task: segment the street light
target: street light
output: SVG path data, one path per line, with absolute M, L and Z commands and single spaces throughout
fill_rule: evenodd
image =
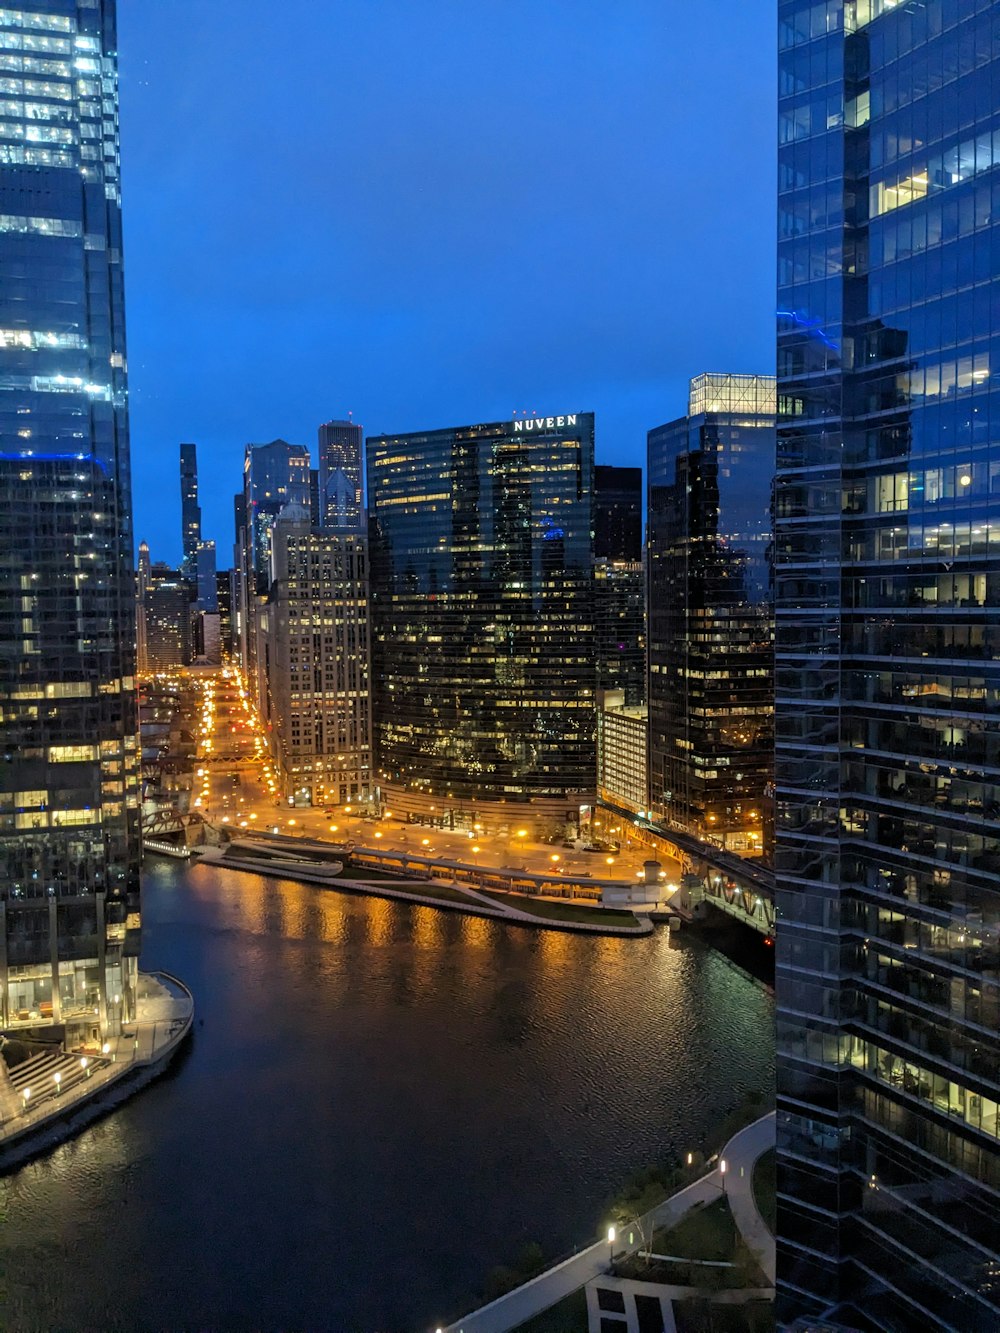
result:
M 607 1238 L 609 1245 L 609 1263 L 613 1266 L 614 1256 L 614 1245 L 617 1235 L 615 1225 L 610 1225 L 607 1231 Z
M 722 1190 L 725 1195 L 726 1192 L 726 1175 L 728 1164 L 725 1159 L 720 1159 L 719 1167 L 722 1181 Z

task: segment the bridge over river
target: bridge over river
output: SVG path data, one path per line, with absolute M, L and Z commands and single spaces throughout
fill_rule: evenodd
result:
M 677 860 L 682 867 L 681 890 L 677 905 L 683 910 L 697 914 L 709 905 L 731 916 L 767 936 L 774 936 L 774 872 L 759 860 L 744 859 L 690 833 L 637 817 L 633 811 L 602 801 L 601 806 L 632 826 L 630 836 Z

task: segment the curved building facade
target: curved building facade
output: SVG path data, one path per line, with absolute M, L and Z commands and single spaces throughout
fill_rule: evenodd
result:
M 525 802 L 534 798 L 573 804 L 592 797 L 595 781 L 595 675 L 592 571 L 594 415 L 584 413 L 482 424 L 367 440 L 371 563 L 374 707 L 379 780 L 444 800 Z

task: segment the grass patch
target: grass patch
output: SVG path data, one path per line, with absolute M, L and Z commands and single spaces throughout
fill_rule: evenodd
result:
M 477 888 L 476 892 L 486 897 L 541 919 L 570 921 L 580 923 L 636 926 L 638 922 L 633 913 L 614 909 L 604 909 L 578 904 L 541 899 L 526 895 L 511 894 Z
M 588 1325 L 587 1308 L 585 1290 L 580 1288 L 563 1299 L 549 1309 L 518 1326 L 512 1333 L 587 1333 Z
M 774 1333 L 776 1325 L 773 1303 L 769 1301 L 751 1301 L 735 1305 L 713 1304 L 704 1299 L 694 1298 L 672 1302 L 677 1333 Z
M 753 1193 L 759 1212 L 772 1234 L 776 1232 L 776 1153 L 774 1149 L 769 1149 L 755 1163 L 752 1182 Z
M 618 1275 L 649 1281 L 691 1286 L 717 1292 L 734 1288 L 766 1286 L 766 1281 L 736 1227 L 726 1199 L 721 1196 L 709 1204 L 693 1208 L 673 1228 L 656 1230 L 651 1245 L 652 1252 L 676 1257 L 676 1261 L 647 1260 L 635 1255 L 619 1260 L 614 1267 Z M 700 1260 L 734 1265 L 730 1267 L 717 1267 L 685 1262 L 685 1260 Z
M 685 1258 L 721 1261 L 731 1260 L 738 1233 L 727 1200 L 721 1196 L 707 1205 L 691 1209 L 673 1228 L 660 1230 L 654 1236 L 654 1250 Z

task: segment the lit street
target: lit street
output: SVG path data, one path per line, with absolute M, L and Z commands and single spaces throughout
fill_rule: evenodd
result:
M 624 837 L 619 851 L 584 851 L 579 846 L 534 841 L 526 825 L 497 832 L 480 825 L 471 830 L 441 828 L 399 820 L 389 808 L 377 814 L 368 805 L 292 808 L 278 798 L 278 778 L 255 710 L 236 673 L 225 671 L 202 676 L 202 700 L 198 726 L 198 760 L 194 769 L 191 805 L 212 825 L 230 830 L 300 836 L 379 851 L 398 851 L 485 868 L 508 868 L 561 877 L 632 882 L 639 878 L 650 851 L 637 841 L 629 841 L 630 828 L 603 811 L 595 816 L 594 832 L 610 847 Z M 676 884 L 681 871 L 677 862 L 660 857 L 664 886 Z

